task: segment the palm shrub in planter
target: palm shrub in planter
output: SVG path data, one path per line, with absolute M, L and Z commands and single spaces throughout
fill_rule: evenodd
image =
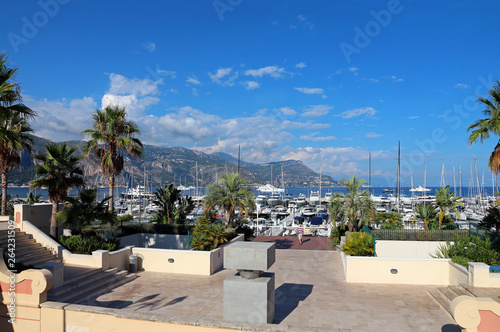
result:
M 211 223 L 209 219 L 205 217 L 197 219 L 197 224 L 193 230 L 193 237 L 191 243 L 193 250 L 208 251 L 212 250 L 216 248 L 223 243 L 227 242 L 226 233 L 226 227 L 221 224 Z
M 348 255 L 355 256 L 373 256 L 374 252 L 374 240 L 372 235 L 362 232 L 357 232 L 355 233 L 351 233 L 349 237 L 347 237 L 345 244 L 342 246 L 341 251 Z

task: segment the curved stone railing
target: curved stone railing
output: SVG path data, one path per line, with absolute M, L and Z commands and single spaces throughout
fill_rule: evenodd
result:
M 469 296 L 463 295 L 456 298 L 452 301 L 450 306 L 451 312 L 456 322 L 462 327 L 464 332 L 489 332 L 498 331 L 498 327 L 500 326 L 500 303 L 490 298 L 476 298 Z
M 3 251 L 0 247 L 0 288 L 2 297 L 1 299 L 5 305 L 19 305 L 31 307 L 38 307 L 43 302 L 47 300 L 47 291 L 53 287 L 53 275 L 49 270 L 43 269 L 29 269 L 17 274 L 10 271 L 2 258 Z

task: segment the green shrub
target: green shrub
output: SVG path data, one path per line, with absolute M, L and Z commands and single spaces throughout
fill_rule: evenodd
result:
M 396 230 L 386 229 L 375 229 L 371 232 L 376 236 L 377 240 L 389 240 L 412 241 L 453 241 L 457 237 L 466 237 L 470 234 L 468 230 L 456 230 L 458 229 L 450 230 L 443 229 L 439 230 L 438 229 L 432 230 L 420 230 L 400 229 Z M 428 225 L 431 226 L 432 224 Z
M 404 227 L 404 225 L 400 222 L 391 222 L 389 223 L 385 223 L 381 224 L 381 225 L 380 229 L 388 229 L 392 230 L 403 229 Z
M 470 261 L 467 257 L 461 256 L 454 256 L 456 257 L 452 257 L 452 262 L 453 262 L 460 265 L 465 267 L 468 268 L 468 264 Z
M 494 249 L 492 243 L 488 237 L 483 241 L 480 237 L 474 236 L 467 236 L 469 237 L 462 238 L 456 237 L 454 245 L 449 249 L 449 254 L 452 259 L 455 257 L 466 257 L 468 261 L 477 262 L 482 262 L 489 265 L 496 265 L 500 260 L 499 254 Z
M 346 243 L 342 246 L 341 250 L 346 254 L 353 256 L 373 256 L 374 252 L 374 240 L 372 235 L 362 232 L 355 233 L 351 233 L 349 237 L 346 239 Z
M 234 225 L 236 229 L 236 231 L 235 229 L 236 234 L 244 234 L 245 240 L 246 241 L 251 241 L 254 237 L 254 230 L 248 226 L 247 222 L 242 219 L 239 218 L 235 220 Z
M 193 237 L 191 243 L 193 250 L 208 251 L 215 249 L 218 246 L 226 242 L 227 242 L 226 231 L 226 227 L 222 224 L 212 223 L 208 218 L 202 217 L 197 220 L 197 224 L 193 230 Z
M 72 253 L 81 254 L 90 254 L 94 251 L 99 250 L 105 250 L 114 251 L 120 248 L 120 243 L 119 239 L 112 238 L 110 239 L 104 239 L 100 237 L 96 236 L 92 236 L 84 240 L 81 235 L 75 235 L 70 237 L 63 236 L 59 237 L 59 242 L 67 249 Z

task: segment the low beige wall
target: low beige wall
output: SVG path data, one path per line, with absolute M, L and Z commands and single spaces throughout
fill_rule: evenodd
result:
M 140 255 L 142 259 L 142 268 L 146 271 L 187 274 L 202 275 L 210 275 L 223 268 L 223 263 L 224 245 L 211 251 L 176 250 L 149 248 L 132 248 L 132 253 Z M 244 240 L 244 235 L 239 235 L 227 244 Z M 167 260 L 172 259 L 172 264 Z
M 475 287 L 483 287 L 500 288 L 500 273 L 490 273 L 489 270 L 490 266 L 484 263 L 473 262 L 469 262 L 469 284 Z
M 176 273 L 202 275 L 211 275 L 211 252 L 200 251 L 170 250 L 150 248 L 135 248 L 134 246 L 131 253 L 141 255 L 142 259 L 142 268 L 146 271 Z M 169 263 L 169 259 L 173 259 L 173 263 Z
M 128 255 L 132 253 L 132 248 L 134 247 L 129 246 L 109 253 L 109 268 L 115 268 L 115 267 L 119 270 L 128 270 Z
M 419 259 L 415 258 L 411 259 L 370 257 L 360 257 L 346 256 L 346 281 L 354 283 L 377 283 L 400 284 L 446 285 L 455 284 L 457 280 L 467 281 L 467 274 L 456 268 L 450 268 L 451 260 L 447 259 Z M 392 274 L 391 270 L 398 271 Z
M 439 246 L 439 245 L 443 245 L 447 242 L 431 241 L 406 241 L 384 240 L 376 240 L 376 257 L 395 258 L 430 258 L 430 254 L 435 253 Z

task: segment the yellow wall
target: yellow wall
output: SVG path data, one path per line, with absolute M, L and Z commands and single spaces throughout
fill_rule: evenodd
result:
M 450 280 L 455 280 L 460 279 L 459 272 L 455 269 L 450 273 L 450 259 L 404 259 L 390 258 L 368 257 L 358 257 L 346 256 L 346 281 L 356 283 L 379 283 L 404 284 L 450 285 Z M 390 269 L 396 269 L 398 274 L 392 274 Z M 467 278 L 466 273 L 462 278 Z
M 146 271 L 176 273 L 202 275 L 210 275 L 211 265 L 211 252 L 199 251 L 173 250 L 169 250 L 149 248 L 133 248 L 131 253 L 140 255 L 142 258 L 142 268 Z M 167 262 L 171 257 L 175 261 L 172 263 Z
M 447 242 L 431 241 L 406 241 L 384 240 L 376 240 L 376 257 L 399 258 L 431 258 L 429 253 L 434 253 L 440 245 L 444 244 Z

